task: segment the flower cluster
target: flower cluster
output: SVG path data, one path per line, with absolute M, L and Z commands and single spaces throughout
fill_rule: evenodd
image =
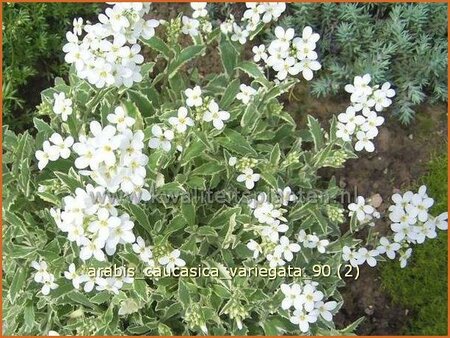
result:
M 351 99 L 352 105 L 347 108 L 346 112 L 338 115 L 338 120 L 336 136 L 344 141 L 351 142 L 356 135 L 355 151 L 360 151 L 364 149 L 368 152 L 372 152 L 376 149 L 372 141 L 378 134 L 378 127 L 384 123 L 384 118 L 376 114 L 392 104 L 391 98 L 395 95 L 395 91 L 390 88 L 390 83 L 386 81 L 382 86 L 376 85 L 372 87 L 369 85 L 371 80 L 370 73 L 363 76 L 355 76 L 353 84 L 349 84 L 345 86 L 345 90 L 351 94 Z
M 245 44 L 249 38 L 252 32 L 256 31 L 261 22 L 266 24 L 277 20 L 286 9 L 286 4 L 282 2 L 265 2 L 261 3 L 253 2 L 247 2 L 246 5 L 247 8 L 243 15 L 242 22 L 238 23 L 232 15 L 224 22 L 219 26 L 223 34 L 231 34 L 231 41 L 237 41 L 241 44 Z
M 252 230 L 258 234 L 261 239 L 261 243 L 258 243 L 254 240 L 250 240 L 247 244 L 247 248 L 253 252 L 253 258 L 257 259 L 262 252 L 268 261 L 271 268 L 284 265 L 288 262 L 292 261 L 293 257 L 293 253 L 299 252 L 301 248 L 298 243 L 290 242 L 289 238 L 283 235 L 290 229 L 287 223 L 287 219 L 282 215 L 287 211 L 281 207 L 281 203 L 274 205 L 268 201 L 268 196 L 264 193 L 259 193 L 257 198 L 249 202 L 249 206 L 259 225 L 252 227 Z
M 324 301 L 325 296 L 323 292 L 317 289 L 319 283 L 310 281 L 306 281 L 302 286 L 296 283 L 290 285 L 286 284 L 282 284 L 280 288 L 285 297 L 281 304 L 282 310 L 289 310 L 293 307 L 294 311 L 290 316 L 291 323 L 298 325 L 301 332 L 305 333 L 309 331 L 310 324 L 315 323 L 321 316 L 323 320 L 330 322 L 333 320 L 333 315 L 332 311 L 336 309 L 338 305 L 336 301 Z
M 143 238 L 139 236 L 136 241 L 132 246 L 134 252 L 139 255 L 139 257 L 147 266 L 154 267 L 156 266 L 156 262 L 165 267 L 168 272 L 172 271 L 178 267 L 182 267 L 186 265 L 185 261 L 181 257 L 180 259 L 181 252 L 178 248 L 170 251 L 166 250 L 164 254 L 160 254 L 156 260 L 151 246 L 147 246 Z
M 36 150 L 35 156 L 38 161 L 38 166 L 39 170 L 44 169 L 47 165 L 49 161 L 55 161 L 61 158 L 65 159 L 69 158 L 71 153 L 70 148 L 73 144 L 74 140 L 72 136 L 68 136 L 67 138 L 63 139 L 61 135 L 57 133 L 53 133 L 49 139 L 43 142 L 43 150 Z
M 88 293 L 94 290 L 94 287 L 98 291 L 106 291 L 110 292 L 114 294 L 118 294 L 120 289 L 122 288 L 125 283 L 131 284 L 135 280 L 131 277 L 129 277 L 124 274 L 120 277 L 107 277 L 93 276 L 87 272 L 87 270 L 84 265 L 78 270 L 73 262 L 69 266 L 68 270 L 63 273 L 66 279 L 71 281 L 74 288 L 78 290 L 83 287 L 84 292 Z
M 369 203 L 367 203 L 363 196 L 358 196 L 355 203 L 350 203 L 348 206 L 349 212 L 349 216 L 355 216 L 357 220 L 360 224 L 367 224 L 374 227 L 375 223 L 372 221 L 381 217 L 380 213 Z
M 67 234 L 68 240 L 77 244 L 80 248 L 79 257 L 84 261 L 94 258 L 99 261 L 106 261 L 105 251 L 107 255 L 113 255 L 116 251 L 118 244 L 134 243 L 135 237 L 133 230 L 134 224 L 127 213 L 120 214 L 115 206 L 117 202 L 110 196 L 106 192 L 104 187 L 94 187 L 88 183 L 85 190 L 77 188 L 74 196 L 66 196 L 63 200 L 63 210 L 57 209 L 52 209 L 51 213 L 54 218 L 59 229 Z
M 233 167 L 234 167 L 242 173 L 237 176 L 237 182 L 241 182 L 245 184 L 246 188 L 250 190 L 254 188 L 256 182 L 260 180 L 261 176 L 260 174 L 254 172 L 253 168 L 255 167 L 258 162 L 254 159 L 245 157 L 238 160 L 236 157 L 229 157 L 228 164 Z
M 256 94 L 257 92 L 257 90 L 256 90 L 250 86 L 244 85 L 246 84 L 241 84 L 240 87 L 240 92 L 236 95 L 236 99 L 240 100 L 243 104 L 248 104 Z
M 73 149 L 78 156 L 75 162 L 76 168 L 81 169 L 80 173 L 88 176 L 94 180 L 100 186 L 105 187 L 108 191 L 113 193 L 119 190 L 132 199 L 133 203 L 137 203 L 142 200 L 147 201 L 151 198 L 149 191 L 144 188 L 145 184 L 146 171 L 145 167 L 148 161 L 148 157 L 142 153 L 144 146 L 143 140 L 144 136 L 143 132 L 139 130 L 134 132 L 129 129 L 136 121 L 132 118 L 127 116 L 125 110 L 121 107 L 116 107 L 114 114 L 109 114 L 107 118 L 111 124 L 102 128 L 99 122 L 95 121 L 90 123 L 90 130 L 92 137 L 80 136 L 79 142 L 73 144 Z
M 208 12 L 206 8 L 207 4 L 206 2 L 195 2 L 190 4 L 192 9 L 193 9 L 192 18 L 185 16 L 182 17 L 182 26 L 181 31 L 182 29 L 183 34 L 190 35 L 191 37 L 195 37 L 201 33 L 210 33 L 212 30 L 212 25 L 208 18 Z
M 41 291 L 43 295 L 47 295 L 51 292 L 50 291 L 55 289 L 59 286 L 55 283 L 55 276 L 51 273 L 48 272 L 48 266 L 46 262 L 42 260 L 40 262 L 34 261 L 30 264 L 36 271 L 34 275 L 34 281 L 38 283 L 43 284 L 41 290 Z
M 157 20 L 145 20 L 144 16 L 149 12 L 150 4 L 146 3 L 130 3 L 117 3 L 98 16 L 99 23 L 83 25 L 83 20 L 74 21 L 74 30 L 66 34 L 67 42 L 63 48 L 65 54 L 65 61 L 70 64 L 74 64 L 78 76 L 99 88 L 111 86 L 122 86 L 131 87 L 133 83 L 141 81 L 140 66 L 144 60 L 141 54 L 141 47 L 137 43 L 138 39 L 149 39 L 154 36 L 156 27 L 160 24 Z M 83 30 L 86 34 L 80 41 Z
M 184 91 L 186 96 L 185 105 L 179 108 L 176 116 L 169 117 L 168 122 L 171 127 L 155 125 L 151 129 L 153 137 L 149 140 L 149 147 L 153 149 L 161 149 L 168 153 L 172 148 L 172 142 L 177 141 L 177 150 L 182 152 L 184 140 L 182 136 L 186 133 L 188 127 L 193 127 L 195 124 L 194 120 L 189 116 L 189 111 L 194 114 L 196 120 L 201 120 L 212 123 L 215 129 L 222 130 L 225 126 L 224 122 L 230 118 L 230 114 L 226 111 L 221 110 L 215 100 L 207 97 L 205 98 L 202 97 L 202 90 L 198 85 L 193 88 L 189 88 Z M 180 136 L 177 140 L 177 135 Z
M 70 98 L 66 98 L 65 94 L 66 93 L 63 92 L 59 93 L 54 93 L 53 96 L 54 96 L 53 111 L 56 115 L 61 115 L 61 119 L 64 121 L 67 121 L 69 115 L 71 115 L 73 110 L 72 107 L 72 101 Z
M 353 249 L 347 246 L 343 246 L 342 255 L 343 260 L 348 262 L 354 266 L 361 265 L 365 263 L 372 267 L 377 264 L 377 257 L 384 254 L 390 259 L 394 259 L 399 252 L 400 267 L 404 268 L 412 252 L 411 244 L 421 244 L 427 239 L 437 238 L 436 229 L 447 230 L 448 226 L 448 213 L 445 212 L 436 217 L 429 214 L 429 208 L 434 204 L 434 200 L 427 195 L 426 190 L 426 186 L 421 186 L 416 194 L 409 190 L 402 195 L 397 193 L 392 196 L 392 201 L 395 203 L 389 207 L 389 219 L 391 222 L 392 238 L 384 237 L 380 238 L 378 244 L 373 245 L 374 249 L 368 249 L 364 247 L 357 249 Z M 350 215 L 354 216 L 362 223 L 370 223 L 374 217 L 380 218 L 379 214 L 374 216 L 378 212 L 370 205 L 366 204 L 364 197 L 358 196 L 357 203 L 353 203 L 349 205 Z
M 284 29 L 279 26 L 275 28 L 275 38 L 267 48 L 263 44 L 258 46 L 254 46 L 252 50 L 254 54 L 254 62 L 264 61 L 265 67 L 270 67 L 277 73 L 276 77 L 279 81 L 283 81 L 290 75 L 295 76 L 301 73 L 305 80 L 310 81 L 313 77 L 313 72 L 320 69 L 321 65 L 317 60 L 317 53 L 315 52 L 316 44 L 320 37 L 319 34 L 313 32 L 311 27 L 308 26 L 303 29 L 302 37 L 295 37 L 295 32 L 293 28 Z

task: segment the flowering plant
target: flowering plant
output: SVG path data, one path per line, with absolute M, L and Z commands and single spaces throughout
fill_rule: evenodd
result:
M 66 61 L 72 65 L 68 83 L 58 78 L 54 87 L 43 91 L 39 113 L 50 121 L 35 117 L 36 136 L 16 135 L 5 129 L 4 185 L 8 186 L 4 203 L 6 276 L 8 299 L 6 333 L 47 334 L 52 331 L 67 335 L 174 334 L 348 334 L 354 330 L 359 321 L 344 329 L 335 328 L 333 316 L 343 304 L 338 288 L 345 286 L 345 279 L 358 275 L 358 266 L 398 257 L 403 267 L 411 253 L 411 245 L 436 236 L 436 229 L 447 228 L 447 214 L 435 218 L 427 213 L 433 202 L 423 186 L 417 193 L 395 194 L 388 214 L 394 235 L 380 238 L 374 234 L 363 240 L 360 230 L 375 224 L 382 215 L 362 196 L 348 206 L 348 214 L 338 199 L 342 192 L 333 179 L 326 183 L 318 174 L 319 168 L 339 168 L 359 152 L 374 152 L 374 140 L 384 119 L 379 113 L 390 105 L 395 94 L 389 83 L 372 86 L 370 74 L 358 76 L 344 89 L 351 95 L 349 108 L 330 121 L 326 131 L 312 115 L 300 130 L 279 99 L 300 81 L 310 81 L 321 67 L 315 49 L 320 37 L 307 26 L 302 32 L 269 26 L 286 9 L 283 3 L 249 3 L 241 21 L 231 18 L 216 27 L 209 22 L 205 3 L 192 4 L 193 14 L 166 21 L 149 19 L 149 3 L 117 3 L 106 9 L 96 24 L 75 20 L 73 32 L 67 32 Z M 265 27 L 273 29 L 277 38 L 268 45 L 254 46 L 254 60 L 242 60 L 243 46 Z M 200 74 L 198 66 L 214 46 L 224 68 L 220 73 Z M 146 63 L 144 55 L 155 55 Z

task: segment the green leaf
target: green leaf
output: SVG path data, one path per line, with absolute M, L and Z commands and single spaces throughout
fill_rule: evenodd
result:
M 270 163 L 274 166 L 278 166 L 280 159 L 281 155 L 280 148 L 279 144 L 277 143 L 273 148 L 270 155 Z
M 187 287 L 186 283 L 183 278 L 181 278 L 179 279 L 178 288 L 178 298 L 184 309 L 185 309 L 189 308 L 190 304 L 189 290 Z
M 105 291 L 98 293 L 92 297 L 90 298 L 90 302 L 96 304 L 102 304 L 106 302 L 111 300 L 111 294 Z
M 226 110 L 234 101 L 236 97 L 240 90 L 240 83 L 239 79 L 234 79 L 236 80 L 231 81 L 227 87 L 223 95 L 219 105 L 221 108 Z
M 188 145 L 183 154 L 181 162 L 181 166 L 184 166 L 195 158 L 199 156 L 205 151 L 206 147 L 206 145 L 200 140 L 194 140 L 193 142 Z
M 77 189 L 75 188 L 81 187 L 81 183 L 79 181 L 72 177 L 62 172 L 54 172 L 54 173 L 58 178 L 64 186 L 68 187 L 71 192 L 73 192 Z
M 229 41 L 226 35 L 222 34 L 219 45 L 219 52 L 221 56 L 222 63 L 226 72 L 229 77 L 231 77 L 233 73 L 237 63 L 239 53 L 236 49 L 234 45 Z
M 157 192 L 160 193 L 171 195 L 181 195 L 185 193 L 186 193 L 186 191 L 180 183 L 176 182 L 171 182 L 167 183 L 158 188 Z
M 248 61 L 243 61 L 236 67 L 239 69 L 243 71 L 250 76 L 260 83 L 267 87 L 271 84 L 270 83 L 266 78 L 264 74 L 260 69 L 254 62 Z
M 189 203 L 182 203 L 181 207 L 182 215 L 189 225 L 193 225 L 195 224 L 196 212 L 195 207 L 193 204 Z
M 203 164 L 192 171 L 191 176 L 207 176 L 219 173 L 225 169 L 224 165 L 217 162 L 209 162 Z
M 308 125 L 311 136 L 313 138 L 314 146 L 316 152 L 323 146 L 324 140 L 323 132 L 321 128 L 320 124 L 317 119 L 309 115 L 308 114 L 307 121 L 307 125 Z
M 251 131 L 257 123 L 259 121 L 259 117 L 260 115 L 254 103 L 249 103 L 247 106 L 241 119 L 241 126 L 249 131 Z
M 218 143 L 228 150 L 236 153 L 243 156 L 252 156 L 257 157 L 258 155 L 256 151 L 252 148 L 250 144 L 245 137 L 238 132 L 234 130 L 230 129 L 226 129 L 224 132 L 225 137 L 217 137 L 216 140 Z
M 152 116 L 155 112 L 155 109 L 151 101 L 142 93 L 140 91 L 128 90 L 127 93 L 130 100 L 135 103 L 142 115 L 142 117 L 148 117 Z
M 139 206 L 134 204 L 128 204 L 127 208 L 133 216 L 136 221 L 140 223 L 140 224 L 146 231 L 150 232 L 152 228 L 152 226 L 150 223 L 145 211 Z
M 9 298 L 11 303 L 14 304 L 15 300 L 19 293 L 20 292 L 24 290 L 24 286 L 27 276 L 27 269 L 24 267 L 19 267 L 13 277 L 9 291 Z
M 197 233 L 198 235 L 203 236 L 210 236 L 217 237 L 218 235 L 217 233 L 212 227 L 208 226 L 202 226 L 198 228 Z
M 170 80 L 178 71 L 183 65 L 196 57 L 200 55 L 205 51 L 206 47 L 202 45 L 193 45 L 187 47 L 181 51 L 181 53 L 177 56 L 175 60 L 169 64 L 168 69 L 168 76 Z
M 24 320 L 25 326 L 29 329 L 33 328 L 35 323 L 35 314 L 33 302 L 28 302 L 24 310 Z
M 172 57 L 172 53 L 170 49 L 166 43 L 158 37 L 155 36 L 150 39 L 144 40 L 142 40 L 144 44 L 159 52 L 168 60 Z
M 88 297 L 87 297 L 82 293 L 76 290 L 73 291 L 68 293 L 67 296 L 73 301 L 80 304 L 88 307 L 92 307 L 92 303 L 89 299 Z

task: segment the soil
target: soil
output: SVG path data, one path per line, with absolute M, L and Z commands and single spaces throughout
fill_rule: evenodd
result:
M 333 173 L 342 187 L 346 189 L 353 196 L 358 195 L 369 197 L 379 194 L 383 200 L 379 208 L 380 211 L 386 210 L 389 204 L 389 197 L 394 193 L 414 185 L 421 176 L 425 174 L 427 170 L 426 165 L 436 152 L 446 152 L 447 142 L 447 105 L 440 105 L 424 105 L 417 108 L 418 114 L 416 120 L 408 126 L 402 125 L 395 116 L 389 115 L 389 111 L 383 114 L 386 120 L 379 132 L 375 145 L 377 150 L 375 154 L 362 153 L 359 159 L 348 161 L 344 169 L 323 172 L 322 177 L 329 177 Z M 359 280 L 348 282 L 345 288 L 340 290 L 344 299 L 344 305 L 335 318 L 335 322 L 338 328 L 344 328 L 362 316 L 366 318 L 356 331 L 357 335 L 401 335 L 404 331 L 405 326 L 411 317 L 411 311 L 393 303 L 382 287 L 379 270 L 364 266 L 361 270 Z M 334 114 L 345 111 L 349 100 L 336 99 L 318 99 L 308 95 L 308 88 L 304 86 L 298 86 L 291 97 L 298 98 L 294 101 L 286 102 L 285 107 L 294 117 L 299 125 L 305 126 L 306 115 L 311 114 L 325 124 Z M 388 224 L 379 223 L 373 230 L 382 233 L 389 231 Z

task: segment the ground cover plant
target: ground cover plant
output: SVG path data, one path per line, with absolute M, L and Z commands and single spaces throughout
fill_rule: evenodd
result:
M 342 88 L 352 77 L 354 72 L 370 72 L 376 82 L 388 81 L 395 84 L 397 95 L 391 111 L 403 122 L 407 124 L 412 121 L 420 103 L 441 101 L 447 103 L 447 61 L 448 57 L 447 34 L 447 4 L 428 3 L 418 4 L 393 4 L 373 3 L 361 4 L 349 3 L 345 4 L 331 3 L 297 3 L 290 6 L 290 13 L 284 17 L 280 24 L 295 28 L 309 25 L 323 37 L 318 48 L 321 59 L 325 69 L 312 84 L 311 94 L 321 97 L 342 92 Z
M 298 126 L 279 101 L 299 82 L 312 81 L 322 66 L 316 50 L 321 38 L 309 25 L 297 30 L 274 23 L 286 9 L 285 3 L 249 3 L 241 18 L 231 17 L 217 25 L 210 23 L 205 3 L 192 4 L 192 10 L 173 19 L 153 18 L 148 3 L 122 3 L 112 5 L 91 24 L 77 18 L 62 51 L 71 67 L 67 82 L 58 77 L 55 86 L 44 91 L 35 122 L 36 136 L 27 131 L 18 135 L 4 127 L 3 201 L 5 320 L 5 334 L 162 334 L 352 334 L 360 320 L 345 328 L 334 326 L 333 317 L 343 304 L 340 292 L 347 278 L 356 278 L 361 265 L 375 266 L 385 260 L 396 260 L 397 268 L 405 268 L 415 246 L 447 229 L 447 213 L 429 214 L 434 201 L 424 187 L 392 196 L 392 205 L 383 216 L 366 197 L 356 195 L 349 205 L 341 200 L 343 192 L 334 179 L 324 180 L 317 174 L 320 168 L 342 168 L 348 160 L 376 151 L 374 141 L 384 120 L 383 113 L 397 97 L 390 82 L 374 83 L 370 74 L 357 74 L 344 88 L 349 101 L 347 109 L 322 126 L 316 118 L 308 115 L 306 125 Z M 203 75 L 196 68 L 212 49 L 221 59 L 222 71 Z M 275 38 L 266 45 L 254 45 L 252 59 L 244 58 L 244 48 L 262 29 L 272 30 Z M 369 230 L 382 219 L 391 223 L 391 234 L 381 237 Z

